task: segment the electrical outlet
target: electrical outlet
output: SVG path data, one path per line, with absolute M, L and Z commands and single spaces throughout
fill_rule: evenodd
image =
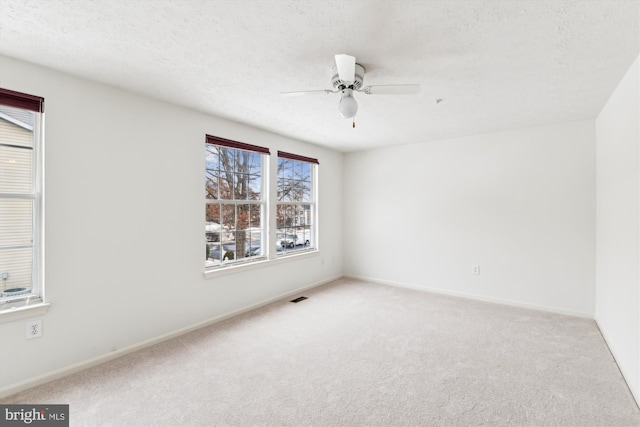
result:
M 34 319 L 36 320 L 31 320 L 27 322 L 26 327 L 26 338 L 29 339 L 37 338 L 42 336 L 42 319 Z
M 479 275 L 480 273 L 480 266 L 478 265 L 473 265 L 472 268 L 472 274 L 475 275 Z

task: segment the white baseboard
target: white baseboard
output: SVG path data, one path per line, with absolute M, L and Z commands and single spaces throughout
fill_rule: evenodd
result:
M 617 357 L 616 353 L 610 345 L 606 335 L 603 331 L 598 320 L 596 316 L 595 322 L 599 330 L 602 337 L 618 367 L 623 378 L 624 379 L 629 390 L 639 408 L 640 408 L 640 390 L 635 390 L 629 386 L 629 382 L 627 378 L 628 373 L 626 373 L 624 368 L 618 362 L 619 358 Z
M 563 309 L 561 308 L 526 303 L 504 299 L 488 297 L 443 289 L 439 288 L 428 287 L 394 281 L 390 281 L 348 274 L 343 277 L 354 279 L 380 284 L 411 289 L 464 298 L 486 302 L 517 307 L 549 312 L 577 317 L 587 318 L 593 320 L 595 316 L 591 313 L 587 313 Z
M 35 377 L 25 381 L 0 388 L 0 399 L 48 382 L 82 371 L 128 354 L 151 346 L 193 331 L 248 312 L 269 304 L 292 296 L 304 291 L 318 287 L 335 281 L 343 277 L 339 275 L 334 277 L 284 293 L 233 311 L 163 335 L 102 355 Z

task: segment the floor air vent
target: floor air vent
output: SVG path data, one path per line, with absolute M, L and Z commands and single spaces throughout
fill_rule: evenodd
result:
M 296 298 L 290 301 L 290 302 L 294 303 L 298 303 L 298 302 L 308 299 L 307 297 L 302 296 L 297 298 Z

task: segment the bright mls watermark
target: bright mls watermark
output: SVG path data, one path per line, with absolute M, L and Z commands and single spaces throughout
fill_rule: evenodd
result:
M 0 404 L 0 418 L 2 426 L 22 426 L 29 425 L 41 427 L 56 427 L 69 426 L 69 404 L 54 404 L 50 405 L 34 404 L 16 404 L 8 405 Z

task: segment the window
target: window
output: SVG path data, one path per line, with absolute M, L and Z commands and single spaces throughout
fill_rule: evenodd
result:
M 0 88 L 0 310 L 15 303 L 41 301 L 43 297 L 43 252 L 42 235 L 43 213 L 43 133 L 44 100 L 42 98 Z
M 206 151 L 206 221 L 205 225 L 206 247 L 206 267 L 217 267 L 223 265 L 255 261 L 266 257 L 267 228 L 264 170 L 269 149 L 207 135 L 205 147 Z
M 277 179 L 276 236 L 276 247 L 278 254 L 283 254 L 308 250 L 316 248 L 315 236 L 316 235 L 315 171 L 318 160 L 293 154 L 279 151 L 278 156 Z

